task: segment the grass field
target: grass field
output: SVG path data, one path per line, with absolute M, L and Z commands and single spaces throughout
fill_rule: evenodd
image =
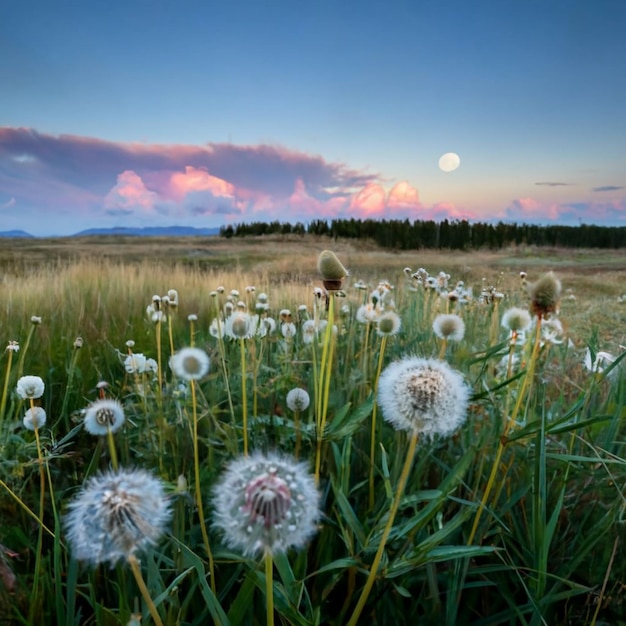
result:
M 626 252 L 524 248 L 475 253 L 423 250 L 396 254 L 365 243 L 306 237 L 230 239 L 100 238 L 0 241 L 0 329 L 7 347 L 0 360 L 0 624 L 350 624 L 626 624 L 626 566 L 621 559 L 626 498 L 626 386 L 623 356 L 626 349 Z M 332 250 L 350 272 L 337 296 L 314 295 L 323 285 L 316 265 L 322 250 Z M 511 308 L 521 309 L 521 327 L 511 330 Z M 441 330 L 441 315 L 452 315 L 453 335 Z M 305 390 L 309 403 L 294 404 L 292 390 Z M 420 374 L 409 377 L 407 356 Z M 37 409 L 45 409 L 46 421 L 38 424 Z

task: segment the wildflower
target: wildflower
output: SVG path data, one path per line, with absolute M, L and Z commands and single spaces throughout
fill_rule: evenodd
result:
M 77 336 L 74 341 L 73 346 L 75 349 L 79 349 L 83 347 L 84 343 L 83 337 Z
M 383 413 L 383 417 L 397 429 L 410 430 L 431 437 L 438 435 L 446 436 L 454 432 L 465 420 L 468 400 L 469 390 L 460 374 L 443 361 L 416 357 L 407 357 L 389 364 L 380 375 L 378 386 L 378 401 Z
M 368 303 L 358 307 L 355 315 L 357 322 L 364 324 L 376 321 L 378 317 L 380 312 L 375 306 L 370 303 Z
M 9 341 L 7 346 L 5 350 L 8 351 L 17 352 L 15 353 L 19 352 L 20 347 L 18 342 L 13 340 L 12 340 L 10 341 Z
M 225 329 L 225 325 L 223 321 L 219 320 L 218 318 L 214 318 L 211 323 L 209 327 L 209 333 L 215 338 L 219 338 L 224 336 Z
M 178 307 L 179 303 L 179 295 L 176 289 L 171 289 L 167 291 L 167 296 L 169 299 L 169 306 L 173 308 L 174 308 Z
M 379 336 L 392 336 L 397 334 L 401 327 L 401 318 L 395 311 L 388 311 L 380 315 L 377 321 L 377 332 Z
M 215 526 L 223 532 L 226 543 L 231 547 L 242 550 L 244 554 L 251 555 L 261 552 L 271 555 L 284 552 L 290 547 L 303 547 L 316 531 L 316 523 L 320 516 L 319 503 L 320 498 L 312 475 L 307 472 L 305 464 L 299 463 L 290 457 L 270 453 L 266 455 L 258 452 L 248 456 L 238 458 L 230 463 L 222 477 L 214 488 Z
M 141 353 L 134 353 L 127 356 L 124 361 L 125 371 L 130 374 L 138 374 L 142 373 L 146 371 L 146 364 L 147 358 Z
M 543 320 L 541 328 L 541 345 L 548 343 L 559 345 L 563 343 L 565 338 L 565 331 L 561 322 L 557 317 L 550 317 L 550 318 Z
M 337 290 L 341 288 L 343 279 L 348 275 L 348 272 L 333 252 L 325 249 L 318 257 L 318 270 L 323 279 L 324 287 L 328 290 Z
M 127 340 L 125 344 L 129 349 L 132 349 L 135 345 L 135 341 L 133 340 Z
M 528 290 L 531 300 L 531 310 L 539 317 L 544 317 L 549 313 L 556 312 L 561 294 L 561 284 L 553 272 L 548 272 L 536 282 L 529 285 Z
M 531 325 L 532 320 L 529 312 L 525 309 L 514 307 L 510 307 L 503 315 L 501 322 L 501 326 L 509 331 L 518 333 L 526 331 Z
M 294 338 L 297 332 L 296 325 L 291 322 L 285 322 L 281 324 L 281 333 L 284 338 Z
M 68 540 L 75 558 L 94 565 L 105 562 L 115 565 L 119 560 L 128 558 L 137 552 L 157 543 L 172 515 L 166 497 L 163 483 L 148 472 L 140 469 L 119 469 L 90 478 L 69 506 L 69 512 L 65 519 Z
M 33 431 L 39 429 L 45 425 L 47 417 L 45 410 L 41 407 L 32 407 L 26 411 L 23 420 L 23 424 L 26 429 Z
M 119 430 L 122 426 L 125 420 L 125 414 L 122 406 L 117 400 L 111 399 L 101 399 L 94 402 L 86 409 L 84 419 L 84 426 L 86 431 L 95 436 L 105 436 L 109 431 L 113 433 Z
M 246 339 L 251 337 L 254 333 L 251 322 L 251 318 L 249 314 L 242 312 L 237 312 L 230 316 L 226 321 L 225 334 L 234 339 Z
M 269 317 L 261 319 L 257 333 L 261 337 L 265 337 L 274 333 L 276 328 L 276 323 L 274 319 Z
M 303 411 L 307 409 L 310 404 L 310 397 L 306 390 L 299 388 L 293 388 L 287 393 L 286 402 L 288 408 L 293 411 Z
M 302 339 L 304 344 L 310 344 L 314 341 L 317 330 L 316 325 L 314 320 L 306 320 L 302 325 L 301 329 L 302 331 Z
M 42 317 L 33 315 L 32 317 L 31 315 L 31 323 L 34 325 L 40 325 L 42 322 Z
M 45 388 L 43 380 L 38 376 L 23 376 L 17 381 L 16 390 L 21 399 L 35 399 L 39 398 L 43 395 Z
M 210 360 L 206 352 L 198 348 L 188 347 L 180 350 L 171 356 L 169 363 L 170 367 L 176 376 L 185 380 L 199 380 L 208 373 L 210 365 Z
M 457 314 L 440 314 L 435 317 L 432 325 L 433 331 L 438 338 L 450 341 L 460 341 L 463 339 L 465 331 L 465 325 L 462 319 Z
M 196 314 L 189 314 L 187 319 L 191 322 L 197 321 L 198 318 Z

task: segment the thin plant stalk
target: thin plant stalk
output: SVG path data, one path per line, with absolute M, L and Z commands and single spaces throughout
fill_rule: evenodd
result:
M 448 342 L 447 338 L 444 337 L 442 340 L 440 349 L 438 357 L 441 361 L 445 358 Z
M 214 562 L 208 536 L 203 508 L 203 498 L 200 479 L 200 471 L 198 435 L 197 401 L 195 385 L 195 380 L 190 381 L 192 397 L 193 450 L 194 458 L 194 471 L 195 493 L 196 504 L 198 511 L 199 519 L 204 546 L 209 560 L 210 582 L 212 591 L 216 593 L 214 570 Z
M 248 456 L 248 432 L 247 407 L 246 362 L 245 340 L 242 336 L 239 340 L 240 344 L 241 370 L 242 401 L 243 438 L 243 450 L 244 456 Z
M 115 444 L 114 437 L 113 433 L 109 425 L 107 425 L 107 441 L 110 455 L 111 459 L 111 463 L 114 470 L 118 470 L 118 462 Z
M 21 348 L 20 357 L 18 361 L 17 370 L 17 378 L 20 378 L 23 374 L 23 372 L 26 354 L 28 351 L 31 340 L 34 334 L 36 327 L 40 324 L 36 323 L 31 323 L 31 324 L 26 340 Z
M 300 411 L 297 407 L 294 412 L 294 426 L 296 437 L 295 447 L 294 452 L 294 457 L 299 460 L 299 456 L 301 445 L 301 430 L 300 415 Z
M 0 434 L 4 418 L 5 411 L 8 394 L 8 388 L 11 370 L 14 349 L 13 351 L 12 347 L 8 349 L 7 365 L 6 369 L 2 396 L 0 403 Z
M 55 533 L 48 528 L 44 523 L 42 519 L 26 505 L 12 489 L 0 478 L 0 484 L 18 504 L 21 508 L 39 524 L 43 529 L 46 532 L 52 537 L 55 538 Z
M 273 559 L 270 551 L 265 551 L 264 557 L 265 569 L 266 591 L 266 620 L 267 626 L 274 626 L 274 608 L 273 585 Z
M 61 417 L 64 421 L 66 429 L 69 431 L 71 428 L 68 412 L 67 410 L 75 371 L 79 353 L 82 347 L 75 344 L 74 347 L 73 352 L 68 371 L 68 376 L 61 411 Z
M 385 527 L 365 585 L 362 591 L 356 606 L 350 619 L 347 626 L 355 626 L 359 623 L 359 619 L 375 581 L 382 558 L 385 547 L 395 519 L 413 463 L 416 448 L 419 436 L 419 431 L 413 431 L 409 444 L 405 461 L 396 488 L 395 496 L 389 511 L 387 522 Z
M 371 422 L 370 445 L 370 457 L 369 480 L 369 505 L 370 511 L 373 507 L 375 498 L 374 493 L 374 478 L 375 456 L 376 440 L 377 418 L 377 402 L 374 400 Z M 378 382 L 382 368 L 388 335 L 384 334 L 382 338 L 381 343 L 375 381 L 374 382 L 374 395 L 376 395 L 378 388 Z
M 538 316 L 537 320 L 536 331 L 533 347 L 530 360 L 518 394 L 516 403 L 513 409 L 510 419 L 505 423 L 502 434 L 499 440 L 496 454 L 484 493 L 476 513 L 470 534 L 467 542 L 467 546 L 472 544 L 477 531 L 480 518 L 490 496 L 501 461 L 502 456 L 507 440 L 507 436 L 510 430 L 515 427 L 520 409 L 528 387 L 534 376 L 534 372 L 539 353 L 541 333 L 541 327 L 542 317 Z
M 163 623 L 149 592 L 142 575 L 139 562 L 134 554 L 130 554 L 127 558 L 127 560 L 143 598 L 146 604 L 156 626 L 163 626 Z

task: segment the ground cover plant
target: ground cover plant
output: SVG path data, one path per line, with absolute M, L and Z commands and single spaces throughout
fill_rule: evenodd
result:
M 155 258 L 148 258 L 140 244 L 120 242 L 118 252 L 96 255 L 96 244 L 71 242 L 53 265 L 38 262 L 38 250 L 4 250 L 0 326 L 6 346 L 0 361 L 0 616 L 8 624 L 520 624 L 618 624 L 625 611 L 623 545 L 626 463 L 623 421 L 625 415 L 623 264 L 607 255 L 602 275 L 578 257 L 524 250 L 490 256 L 409 252 L 397 255 L 326 240 L 285 240 L 282 251 L 265 240 L 217 248 L 197 242 L 176 248 L 149 242 Z

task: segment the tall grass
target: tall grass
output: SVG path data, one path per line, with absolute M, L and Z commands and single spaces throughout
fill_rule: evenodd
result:
M 7 274 L 0 287 L 0 329 L 5 341 L 19 341 L 23 352 L 6 351 L 0 358 L 2 386 L 0 445 L 0 620 L 8 624 L 118 624 L 141 623 L 185 624 L 428 624 L 619 624 L 626 610 L 623 589 L 626 565 L 619 557 L 626 514 L 626 448 L 623 423 L 626 413 L 624 310 L 606 293 L 603 311 L 623 327 L 590 326 L 584 310 L 595 311 L 597 296 L 571 282 L 577 299 L 564 297 L 558 318 L 564 328 L 538 324 L 513 346 L 499 319 L 509 306 L 529 306 L 516 269 L 505 272 L 448 269 L 447 284 L 430 290 L 404 272 L 405 258 L 377 267 L 359 267 L 355 252 L 342 259 L 353 275 L 325 311 L 312 291 L 320 285 L 314 257 L 299 259 L 295 275 L 285 260 L 257 269 L 216 269 L 172 263 L 86 260 Z M 317 535 L 303 548 L 262 558 L 233 551 L 213 525 L 213 489 L 223 469 L 241 450 L 296 454 L 316 477 L 322 509 Z M 166 482 L 173 516 L 161 543 L 129 560 L 132 565 L 86 567 L 73 559 L 61 518 L 85 479 L 113 466 L 113 448 L 118 466 L 147 468 Z M 444 359 L 464 376 L 472 392 L 467 421 L 453 436 L 431 440 L 396 432 L 376 411 L 377 380 L 386 365 L 406 355 Z M 232 289 L 242 294 L 248 314 L 255 315 L 255 293 L 268 293 L 270 309 L 258 315 L 277 320 L 276 331 L 238 340 L 225 334 L 224 306 Z M 121 401 L 127 418 L 112 447 L 82 429 L 83 410 L 99 396 L 104 381 L 108 395 Z M 47 387 L 41 402 L 48 415 L 47 424 L 34 433 L 23 428 L 21 420 L 29 406 L 15 395 L 18 362 L 25 373 L 43 377 Z M 197 382 L 178 379 L 169 368 L 170 353 L 193 344 L 212 359 L 208 375 Z M 465 325 L 464 340 L 448 343 L 444 352 L 431 327 L 436 314 L 461 314 Z M 145 312 L 154 295 L 177 289 L 180 299 L 175 315 L 155 324 Z M 400 333 L 378 341 L 373 329 L 382 306 L 401 315 Z M 617 360 L 601 371 L 589 372 L 583 364 L 586 348 L 611 351 Z M 133 353 L 158 360 L 158 370 L 137 373 L 124 370 L 130 339 Z M 296 386 L 310 392 L 309 408 L 294 412 L 286 406 L 286 394 Z M 278 311 L 289 308 L 297 328 L 296 337 L 282 336 Z M 473 292 L 466 303 L 445 297 L 459 279 Z M 323 323 L 310 344 L 300 332 L 306 317 Z M 378 304 L 378 312 L 365 324 L 356 319 L 363 303 Z M 390 281 L 391 295 L 383 301 L 372 294 L 381 280 Z M 358 277 L 369 285 L 365 292 L 352 286 Z M 442 267 L 425 268 L 436 278 Z M 208 330 L 217 317 L 217 337 Z M 43 318 L 34 331 L 31 316 Z

